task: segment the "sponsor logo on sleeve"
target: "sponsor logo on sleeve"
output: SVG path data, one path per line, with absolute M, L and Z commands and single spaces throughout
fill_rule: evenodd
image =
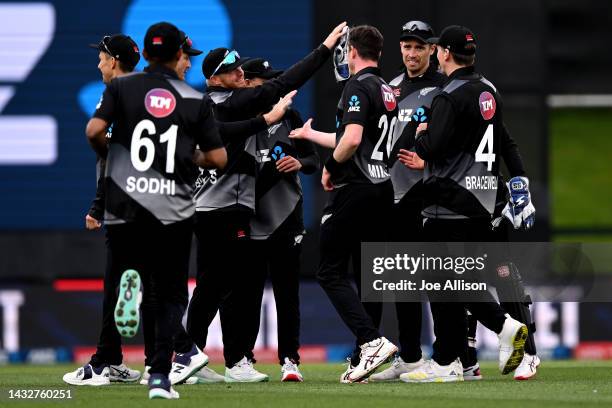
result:
M 153 116 L 157 118 L 163 118 L 169 116 L 174 110 L 176 106 L 176 100 L 173 94 L 168 90 L 161 88 L 156 88 L 151 90 L 146 94 L 144 102 L 146 110 Z
M 396 107 L 397 105 L 393 90 L 390 86 L 386 84 L 382 84 L 381 87 L 381 92 L 384 104 L 387 111 L 393 111 Z
M 493 96 L 490 92 L 485 91 L 480 94 L 479 101 L 479 106 L 482 117 L 486 120 L 490 120 L 494 117 L 496 110 L 496 102 Z

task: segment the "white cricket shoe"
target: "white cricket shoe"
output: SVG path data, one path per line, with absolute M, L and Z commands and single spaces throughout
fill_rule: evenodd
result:
M 225 381 L 225 377 L 217 373 L 210 368 L 205 366 L 198 371 L 191 377 L 186 380 L 184 384 L 202 384 L 219 383 Z
M 373 374 L 368 378 L 373 382 L 378 382 L 395 381 L 399 380 L 401 374 L 407 373 L 415 370 L 420 368 L 425 362 L 423 359 L 421 359 L 413 363 L 406 363 L 398 354 L 392 363 L 390 367 L 378 373 Z
M 463 369 L 463 375 L 464 381 L 473 381 L 482 380 L 482 375 L 480 369 L 479 363 L 475 363 L 477 364 L 464 368 Z
M 174 358 L 169 376 L 169 379 L 172 385 L 183 383 L 196 372 L 198 371 L 208 363 L 208 356 L 200 350 L 197 346 L 193 345 L 192 349 L 187 353 L 176 353 Z
M 231 369 L 226 367 L 225 376 L 225 382 L 267 382 L 269 379 L 268 375 L 259 372 L 253 367 L 253 363 L 244 356 L 240 361 L 235 364 Z
M 524 346 L 529 333 L 526 325 L 519 322 L 506 314 L 507 317 L 502 328 L 502 330 L 498 336 L 500 342 L 499 351 L 499 368 L 502 374 L 507 374 L 513 371 L 519 366 L 523 359 L 524 353 Z
M 149 366 L 145 366 L 140 382 L 139 381 L 140 385 L 148 385 L 148 381 L 150 377 L 149 371 L 151 367 Z
M 109 365 L 109 378 L 111 382 L 125 382 L 129 383 L 138 381 L 140 378 L 140 372 L 136 370 L 130 368 L 124 364 L 119 365 Z
M 289 358 L 285 357 L 283 365 L 281 369 L 281 382 L 303 382 L 303 377 L 299 369 L 298 365 Z
M 149 381 L 149 399 L 179 399 L 180 396 L 179 393 L 172 388 L 170 381 L 165 375 L 161 374 L 151 374 Z
M 419 369 L 406 373 L 400 375 L 400 380 L 409 383 L 420 383 L 443 382 L 455 382 L 464 381 L 463 374 L 463 368 L 459 358 L 448 365 L 442 366 L 440 365 L 432 359 L 433 360 L 427 360 Z
M 109 373 L 109 368 L 107 367 L 102 368 L 99 373 L 96 373 L 92 366 L 89 363 L 71 372 L 67 373 L 63 377 L 63 381 L 71 385 L 84 385 L 97 386 L 108 385 L 110 384 Z
M 537 369 L 540 364 L 540 358 L 536 355 L 532 355 L 525 353 L 525 354 L 521 363 L 517 368 L 514 375 L 514 380 L 527 380 L 536 375 Z
M 364 378 L 360 380 L 356 381 L 350 381 L 349 377 L 351 373 L 355 370 L 355 365 L 354 367 L 351 363 L 351 358 L 349 357 L 346 359 L 347 363 L 347 368 L 344 373 L 340 376 L 340 383 L 368 383 L 368 378 Z
M 348 376 L 349 382 L 356 382 L 368 376 L 378 368 L 382 364 L 388 361 L 398 350 L 396 346 L 384 337 L 381 337 L 370 342 L 364 344 L 360 346 L 361 350 L 360 355 L 360 362 Z

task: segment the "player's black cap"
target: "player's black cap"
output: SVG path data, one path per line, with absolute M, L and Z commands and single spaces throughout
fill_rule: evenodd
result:
M 475 37 L 472 31 L 466 27 L 455 25 L 445 27 L 439 38 L 431 38 L 429 42 L 433 43 L 448 49 L 452 52 L 457 54 L 470 56 L 475 54 L 476 50 L 476 42 Z
M 180 32 L 182 48 L 184 53 L 190 56 L 195 56 L 199 55 L 203 53 L 203 51 L 193 48 L 193 43 L 192 41 L 186 33 L 181 30 Z
M 144 49 L 148 57 L 157 58 L 163 61 L 170 60 L 178 51 L 182 47 L 181 34 L 177 27 L 170 23 L 166 22 L 160 22 L 149 27 L 145 35 L 144 44 Z
M 281 70 L 274 70 L 268 61 L 262 58 L 255 58 L 243 63 L 242 68 L 246 79 L 258 78 L 269 79 L 275 78 L 284 72 Z
M 130 37 L 123 34 L 115 34 L 108 36 L 104 36 L 98 44 L 89 44 L 89 46 L 99 51 L 104 52 L 115 58 L 133 69 L 137 65 L 140 59 L 140 53 L 137 45 Z
M 208 79 L 214 75 L 226 73 L 231 71 L 239 67 L 251 58 L 241 58 L 237 51 L 222 47 L 211 50 L 205 57 L 202 66 L 203 75 Z
M 430 38 L 434 37 L 434 32 L 431 26 L 425 22 L 416 20 L 413 20 L 408 22 L 403 25 L 400 37 L 400 41 L 411 39 L 416 39 L 426 44 Z

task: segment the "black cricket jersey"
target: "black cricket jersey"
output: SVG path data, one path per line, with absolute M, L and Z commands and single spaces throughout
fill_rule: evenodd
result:
M 417 154 L 427 162 L 424 174 L 424 185 L 427 190 L 426 203 L 423 215 L 428 218 L 454 219 L 469 218 L 491 218 L 494 211 L 499 182 L 500 162 L 503 146 L 509 146 L 509 136 L 503 124 L 502 101 L 494 85 L 471 67 L 463 67 L 453 72 L 439 95 L 435 97 L 432 105 L 431 120 L 426 131 L 419 133 L 415 146 Z
M 337 116 L 336 145 L 338 145 L 348 124 L 358 124 L 363 126 L 362 140 L 357 150 L 349 160 L 340 164 L 337 171 L 331 174 L 331 181 L 337 188 L 350 183 L 371 184 L 379 184 L 390 180 L 387 164 L 390 150 L 391 136 L 397 123 L 397 104 L 392 88 L 381 78 L 379 68 L 369 67 L 360 71 L 351 77 L 345 85 L 338 105 Z
M 226 140 L 225 146 L 228 154 L 228 163 L 223 171 L 213 170 L 202 170 L 196 186 L 197 211 L 231 210 L 238 209 L 255 212 L 255 180 L 257 169 L 255 131 L 251 137 Z M 206 89 L 215 104 L 214 110 L 217 121 L 226 122 L 245 120 L 267 111 L 285 94 L 302 86 L 327 60 L 332 53 L 325 46 L 321 45 L 278 77 L 267 81 L 262 85 L 252 88 L 229 89 L 211 86 Z
M 197 175 L 197 168 L 192 159 L 197 144 L 203 152 L 223 147 L 212 113 L 212 104 L 209 98 L 178 79 L 175 72 L 163 66 L 150 66 L 144 72 L 130 74 L 114 79 L 107 87 L 94 116 L 113 124 L 113 136 L 109 140 L 105 177 L 105 221 L 108 225 L 149 220 L 152 216 L 164 224 L 169 224 L 189 218 L 194 214 L 193 186 Z
M 422 75 L 415 77 L 409 77 L 405 71 L 395 78 L 389 84 L 393 90 L 398 102 L 398 120 L 394 130 L 389 161 L 390 174 L 394 189 L 395 202 L 397 203 L 403 199 L 418 201 L 423 200 L 422 190 L 423 170 L 411 169 L 402 164 L 397 158 L 400 149 L 414 151 L 416 131 L 418 124 L 429 121 L 431 114 L 431 105 L 433 100 L 440 92 L 443 85 L 446 81 L 446 77 L 437 71 L 435 67 L 431 65 Z
M 298 112 L 294 110 L 288 110 L 283 120 L 258 133 L 256 137 L 256 159 L 258 164 L 256 182 L 256 206 L 255 215 L 251 219 L 251 239 L 264 240 L 276 233 L 283 233 L 292 239 L 296 236 L 304 233 L 303 212 L 303 197 L 302 188 L 298 172 L 284 173 L 279 172 L 276 167 L 276 162 L 286 156 L 291 156 L 299 160 L 302 165 L 301 172 L 305 174 L 311 174 L 319 169 L 319 159 L 313 143 L 309 141 L 289 138 L 290 131 L 303 126 L 303 122 Z

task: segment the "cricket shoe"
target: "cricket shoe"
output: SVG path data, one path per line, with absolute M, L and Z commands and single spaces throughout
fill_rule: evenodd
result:
M 191 350 L 186 353 L 176 353 L 172 363 L 169 379 L 172 385 L 179 384 L 184 382 L 208 363 L 208 356 L 204 353 L 195 345 L 193 345 Z
M 281 382 L 303 382 L 303 377 L 299 369 L 298 365 L 292 360 L 286 357 L 284 360 L 284 363 L 281 369 Z
M 479 363 L 477 363 L 473 365 L 465 368 L 463 368 L 463 375 L 464 381 L 471 381 L 482 380 L 482 375 L 480 369 Z
M 171 383 L 167 376 L 158 373 L 150 374 L 149 383 L 149 399 L 179 399 L 179 393 L 172 388 Z
M 269 379 L 268 375 L 259 372 L 253 367 L 253 363 L 244 356 L 240 361 L 236 363 L 233 367 L 229 368 L 226 367 L 225 374 L 225 382 L 267 382 Z
M 528 336 L 528 330 L 526 325 L 519 322 L 506 314 L 507 317 L 504 323 L 501 331 L 498 336 L 500 342 L 499 351 L 499 368 L 502 374 L 505 375 L 513 371 L 519 366 L 523 359 L 524 355 L 524 348 L 526 340 Z
M 133 337 L 137 334 L 140 318 L 139 309 L 141 298 L 140 290 L 141 284 L 141 280 L 138 272 L 132 269 L 128 269 L 122 274 L 119 286 L 119 296 L 114 310 L 115 324 L 119 333 L 124 337 Z
M 398 348 L 384 337 L 381 337 L 370 342 L 361 345 L 360 362 L 348 376 L 349 382 L 355 382 L 367 377 L 377 369 L 381 365 L 388 361 L 398 350 Z
M 124 364 L 119 365 L 109 365 L 109 378 L 111 382 L 125 382 L 130 383 L 135 382 L 139 380 L 141 376 L 139 371 L 130 368 Z
M 399 380 L 401 374 L 407 373 L 415 370 L 420 368 L 425 362 L 423 359 L 419 359 L 419 360 L 413 363 L 407 363 L 397 354 L 390 367 L 384 370 L 379 373 L 372 374 L 368 379 L 373 382 L 384 382 L 395 381 Z
M 464 381 L 463 374 L 463 368 L 459 358 L 448 365 L 442 366 L 432 359 L 426 361 L 420 368 L 400 375 L 400 380 L 409 383 L 430 383 L 435 382 L 439 383 L 446 382 L 455 382 Z
M 353 383 L 349 378 L 350 374 L 355 370 L 355 366 L 353 366 L 351 362 L 351 358 L 350 357 L 346 359 L 347 361 L 347 368 L 345 372 L 340 376 L 340 383 Z M 364 378 L 362 379 L 354 382 L 355 383 L 368 383 L 368 378 Z
M 217 373 L 213 370 L 205 366 L 198 371 L 191 377 L 186 380 L 184 384 L 207 384 L 225 382 L 225 377 Z
M 109 366 L 102 366 L 94 369 L 89 363 L 71 372 L 67 373 L 63 376 L 63 381 L 72 385 L 84 385 L 97 386 L 108 385 L 110 384 L 109 373 Z
M 141 384 L 139 385 L 148 385 L 148 381 L 150 377 L 149 371 L 151 367 L 149 366 L 145 366 L 142 376 L 139 383 Z
M 532 355 L 525 353 L 525 354 L 521 363 L 517 368 L 514 374 L 514 380 L 527 380 L 535 376 L 538 368 L 540 364 L 540 358 L 536 355 Z

